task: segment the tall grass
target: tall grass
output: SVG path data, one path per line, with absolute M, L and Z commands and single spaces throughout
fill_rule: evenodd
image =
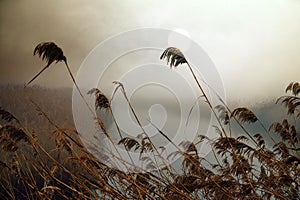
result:
M 0 172 L 0 199 L 7 199 L 214 199 L 218 200 L 237 199 L 299 199 L 300 168 L 299 145 L 300 140 L 298 126 L 300 114 L 300 86 L 298 82 L 292 82 L 286 89 L 286 95 L 277 99 L 276 103 L 281 104 L 287 109 L 286 118 L 267 126 L 249 109 L 245 107 L 231 109 L 221 100 L 219 105 L 213 105 L 203 89 L 201 84 L 187 60 L 179 49 L 171 47 L 162 54 L 161 59 L 166 59 L 172 68 L 186 63 L 199 90 L 200 94 L 217 119 L 216 130 L 220 136 L 214 139 L 198 134 L 199 141 L 183 141 L 178 145 L 174 144 L 167 134 L 157 128 L 161 136 L 175 146 L 177 150 L 169 153 L 167 159 L 161 156 L 161 152 L 144 130 L 138 116 L 126 94 L 125 87 L 117 81 L 115 92 L 121 91 L 143 133 L 142 137 L 123 137 L 118 128 L 120 140 L 117 144 L 112 141 L 110 134 L 100 119 L 95 118 L 95 122 L 99 124 L 105 137 L 111 140 L 115 148 L 119 145 L 123 146 L 127 152 L 133 151 L 138 152 L 146 164 L 147 171 L 141 169 L 137 172 L 125 172 L 112 167 L 94 157 L 81 143 L 78 139 L 76 131 L 59 127 L 38 104 L 32 102 L 39 114 L 48 121 L 55 130 L 51 135 L 55 146 L 51 150 L 46 150 L 39 140 L 36 134 L 30 131 L 30 127 L 25 127 L 16 116 L 4 108 L 0 108 L 0 119 L 5 122 L 0 128 L 0 145 L 1 149 Z M 105 109 L 113 115 L 111 100 L 98 89 L 94 88 L 88 93 L 96 95 L 95 102 L 95 109 Z M 198 145 L 204 142 L 211 144 L 214 160 L 208 160 L 199 155 Z M 181 155 L 182 159 L 180 172 L 168 164 L 174 155 Z M 135 167 L 133 162 L 126 162 L 121 154 L 110 155 L 129 169 Z M 244 125 L 248 123 L 263 127 L 264 132 L 258 133 L 253 133 Z M 234 125 L 240 126 L 242 132 L 232 133 Z M 273 145 L 267 145 L 268 141 L 272 141 Z M 117 127 L 117 121 L 113 120 Z

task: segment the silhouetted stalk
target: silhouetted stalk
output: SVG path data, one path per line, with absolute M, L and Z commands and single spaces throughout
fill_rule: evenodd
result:
M 43 163 L 38 163 L 41 165 L 39 166 L 44 166 L 44 168 L 39 167 L 34 163 L 32 163 L 32 165 L 39 174 L 40 172 L 40 176 L 43 177 L 43 174 L 41 174 L 41 171 L 45 172 L 46 174 L 58 183 L 62 185 L 67 188 L 76 193 L 82 197 L 89 198 L 89 197 L 85 195 L 81 192 L 74 188 L 75 187 L 70 186 L 57 178 L 51 174 L 50 169 L 48 169 L 47 165 L 43 165 Z M 69 173 L 72 177 L 73 178 L 75 177 L 72 172 L 68 171 L 66 171 L 66 168 L 64 167 L 60 164 L 60 168 L 61 166 L 64 170 L 64 171 L 68 172 L 69 172 Z M 47 156 L 51 159 L 55 160 L 54 158 Z M 59 163 L 58 161 L 57 164 Z
M 24 185 L 29 186 L 34 189 L 36 193 L 39 193 L 39 191 L 35 183 L 34 183 L 34 179 L 31 179 L 31 180 L 33 183 L 32 185 L 30 181 L 30 180 L 31 176 L 26 173 L 31 171 L 30 170 L 28 167 L 29 170 L 28 171 L 24 170 L 21 171 L 23 172 L 21 172 L 23 176 L 26 176 L 26 178 L 22 177 L 21 180 L 22 181 Z M 22 154 L 24 159 L 24 154 L 25 153 L 21 153 L 21 155 L 16 154 L 14 155 L 17 159 L 18 160 L 19 160 L 20 169 L 25 169 L 24 165 L 23 167 L 23 162 L 21 162 L 20 156 L 22 156 Z M 32 192 L 29 191 L 27 186 L 26 188 L 25 186 L 25 189 L 26 195 L 28 199 L 33 199 Z M 40 198 L 41 198 L 40 194 L 38 194 Z
M 28 134 L 27 134 L 30 139 L 31 143 L 30 143 L 33 148 L 34 148 L 36 152 L 40 152 L 38 150 L 39 149 L 51 160 L 58 166 L 71 176 L 74 180 L 76 180 L 80 182 L 78 178 L 70 171 L 66 168 L 59 162 L 48 153 L 38 142 L 34 142 L 34 139 Z M 59 183 L 63 185 L 74 192 L 80 195 L 82 195 L 83 194 L 72 187 L 61 181 L 55 177 L 51 175 L 51 173 L 47 170 L 43 169 L 49 176 Z M 50 121 L 48 122 L 52 122 L 52 124 L 59 132 L 59 129 L 50 119 L 38 106 L 38 105 L 33 102 L 39 109 L 39 111 Z M 82 162 L 82 166 L 84 166 L 86 170 L 93 174 L 89 167 L 84 164 L 86 163 Z M 40 158 L 40 164 L 42 166 L 46 166 L 46 164 L 42 162 L 41 161 L 44 159 Z M 113 188 L 111 188 L 109 189 L 113 190 Z M 39 153 L 36 154 L 39 156 Z M 34 166 L 34 163 L 31 164 Z M 85 149 L 81 149 L 84 150 L 85 152 Z M 25 127 L 24 130 L 26 130 Z M 73 140 L 72 140 L 73 142 L 75 141 Z M 77 158 L 79 158 L 78 155 Z M 77 142 L 76 144 L 78 144 Z M 108 184 L 107 186 L 109 186 Z M 86 189 L 88 189 L 87 187 Z M 66 135 L 67 137 L 67 134 Z M 38 146 L 38 149 L 37 148 Z
M 117 157 L 127 169 L 129 171 L 128 165 L 127 167 L 128 162 L 125 161 L 118 150 L 114 144 L 114 142 L 110 136 L 109 134 L 108 137 L 108 138 L 113 145 L 114 145 L 115 149 L 117 152 L 119 156 L 120 157 Z M 42 110 L 37 104 L 32 101 L 32 102 L 39 110 L 43 115 L 57 130 L 57 131 L 61 132 L 58 126 L 53 122 L 52 121 Z M 143 192 L 143 188 L 136 184 L 134 180 L 131 180 L 133 184 L 137 187 L 139 193 L 141 194 L 139 190 L 142 190 Z M 62 133 L 70 139 L 76 144 L 78 144 L 78 143 L 67 134 L 63 131 L 62 130 Z M 90 169 L 83 163 L 82 163 L 86 168 L 89 172 Z M 110 152 L 113 157 L 115 158 L 116 156 L 111 152 Z M 79 158 L 78 154 L 77 157 L 78 158 Z M 80 145 L 81 147 L 83 146 L 79 144 Z M 74 151 L 73 153 L 75 153 Z M 140 197 L 142 197 L 141 195 Z
M 117 129 L 117 131 L 121 140 L 123 139 L 123 138 L 120 128 L 118 124 L 111 108 L 110 106 L 109 108 L 110 112 L 112 116 L 112 117 Z M 133 166 L 134 164 L 134 162 L 132 156 L 130 155 L 128 147 L 124 144 L 123 144 L 126 151 L 132 163 Z
M 28 177 L 30 178 L 30 183 L 27 184 L 30 184 L 33 188 L 34 186 L 34 189 L 39 197 L 42 198 L 40 193 L 39 192 L 38 187 L 36 183 L 34 178 L 33 173 L 31 170 L 29 164 L 28 166 L 28 162 L 25 162 L 25 163 L 27 170 L 26 172 Z M 26 156 L 23 151 L 22 154 L 21 154 L 24 160 L 28 160 L 27 156 Z
M 218 116 L 215 111 L 209 99 L 204 91 L 197 78 L 193 70 L 188 61 L 186 61 L 187 66 L 188 64 L 189 69 L 191 72 L 194 79 L 197 84 L 197 85 L 206 101 L 206 102 L 209 106 L 214 115 L 218 122 L 222 131 L 225 135 L 227 138 L 226 133 L 226 132 L 222 125 L 222 124 L 219 119 Z
M 24 85 L 24 89 L 25 88 L 34 80 L 45 70 L 51 65 L 49 64 L 45 67 L 37 74 L 26 84 Z
M 257 119 L 257 120 L 262 128 L 264 129 L 265 133 L 267 133 L 269 137 L 273 142 L 275 145 L 276 143 L 276 142 L 272 135 L 270 133 L 266 128 L 261 121 L 262 120 Z
M 210 178 L 208 174 L 207 176 L 207 173 L 200 168 L 201 167 L 196 164 L 198 163 L 194 163 L 194 161 L 190 159 L 190 158 L 186 156 L 186 153 L 181 150 L 170 138 L 151 122 L 150 122 L 152 126 L 156 128 L 159 133 L 171 143 L 182 155 L 191 161 L 191 163 L 195 165 L 203 174 L 209 178 Z M 231 195 L 227 190 L 218 184 L 215 180 L 211 179 L 221 190 L 227 194 L 225 195 L 231 196 L 231 198 L 236 199 L 236 198 Z
M 241 162 L 235 151 L 234 147 L 233 146 L 229 140 L 225 130 L 212 105 L 208 97 L 204 91 L 197 78 L 192 68 L 189 63 L 185 58 L 185 57 L 182 52 L 178 49 L 174 47 L 168 47 L 163 53 L 160 58 L 161 59 L 167 58 L 168 64 L 170 60 L 170 67 L 175 66 L 173 67 L 177 67 L 178 65 L 186 63 L 187 64 L 189 69 L 191 72 L 193 77 L 197 84 L 197 85 L 205 99 L 209 107 L 213 113 L 219 125 L 222 130 L 222 132 L 225 136 L 226 139 L 230 146 L 232 150 L 232 152 L 237 161 L 241 164 Z M 242 169 L 244 173 L 245 177 L 246 176 L 251 188 L 256 196 L 258 197 L 258 195 L 256 194 L 254 186 L 253 186 L 251 181 L 245 172 L 244 169 Z
M 213 107 L 205 92 L 204 91 L 195 75 L 193 70 L 188 61 L 186 62 L 193 76 L 193 77 L 197 84 L 205 99 L 213 113 L 219 124 L 228 142 L 231 147 L 233 153 L 237 160 L 241 163 L 241 162 L 238 157 L 233 146 L 229 140 L 225 130 Z M 245 176 L 246 176 L 253 191 L 256 196 L 258 197 L 258 195 L 256 194 L 254 186 L 252 185 L 252 181 L 250 179 L 247 175 L 246 172 L 244 172 Z
M 154 144 L 148 135 L 145 131 L 135 111 L 131 104 L 129 99 L 127 95 L 124 87 L 122 83 L 117 81 L 112 82 L 115 84 L 118 84 L 118 86 L 115 90 L 115 93 L 119 86 L 121 89 L 122 93 L 126 100 L 129 106 L 129 107 L 135 118 L 135 119 L 137 122 L 143 133 L 144 134 L 146 135 L 147 139 L 150 143 L 152 147 L 160 158 L 161 158 L 161 161 L 167 166 L 168 166 L 167 164 L 161 156 Z M 156 164 L 158 168 L 159 173 L 162 175 L 162 173 L 158 164 L 157 160 L 155 155 L 154 158 Z M 114 97 L 114 93 L 112 98 Z
M 216 96 L 217 94 L 218 99 L 219 99 L 223 106 L 225 106 L 225 107 L 230 114 L 232 114 L 232 111 L 231 110 L 227 105 L 219 94 L 207 83 L 202 79 L 201 79 L 205 85 L 206 85 L 213 91 Z M 258 148 L 261 148 L 256 141 L 251 135 L 240 122 L 234 115 L 233 117 L 235 121 L 236 121 L 239 126 L 254 143 Z M 230 132 L 231 134 L 231 130 L 230 128 Z M 229 122 L 230 124 L 230 121 Z
M 234 116 L 232 116 L 239 126 L 246 134 L 255 144 L 259 149 L 263 150 L 261 153 L 265 154 L 266 156 L 265 152 L 263 149 L 251 135 L 245 128 L 238 119 Z M 225 102 L 224 101 L 215 90 L 211 87 L 203 80 L 202 80 L 218 97 L 218 98 L 225 107 L 230 114 L 232 114 L 232 112 Z M 272 141 L 273 141 L 275 145 L 276 143 L 275 139 L 271 136 L 270 132 L 266 129 L 262 122 L 257 118 L 257 120 L 268 135 Z M 281 149 L 282 151 L 282 149 L 279 145 L 279 149 Z M 283 169 L 281 165 L 278 166 Z M 229 122 L 230 124 L 230 121 Z

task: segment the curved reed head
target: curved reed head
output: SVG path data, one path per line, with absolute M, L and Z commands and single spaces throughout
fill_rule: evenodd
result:
M 169 63 L 171 69 L 173 66 L 176 67 L 181 64 L 187 63 L 187 61 L 184 56 L 182 52 L 177 48 L 173 47 L 168 47 L 163 53 L 160 58 L 161 59 L 166 59 L 168 65 Z
M 34 55 L 37 55 L 43 59 L 41 60 L 46 60 L 48 63 L 49 66 L 52 62 L 56 61 L 56 63 L 62 61 L 67 62 L 67 60 L 63 53 L 62 49 L 59 47 L 53 42 L 42 42 L 35 47 L 34 51 Z
M 91 94 L 89 95 L 95 94 L 96 99 L 95 100 L 95 108 L 98 109 L 105 109 L 105 110 L 109 109 L 110 105 L 108 98 L 97 88 L 91 88 L 93 89 L 89 90 L 87 94 Z
M 286 91 L 286 92 L 291 91 L 293 95 L 297 96 L 300 92 L 300 84 L 297 82 L 292 82 L 287 86 Z

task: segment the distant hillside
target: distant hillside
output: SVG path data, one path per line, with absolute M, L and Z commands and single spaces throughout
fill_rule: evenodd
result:
M 42 109 L 55 123 L 61 127 L 68 128 L 74 128 L 74 125 L 72 115 L 72 102 L 71 98 L 72 90 L 70 89 L 50 89 L 37 86 L 29 87 L 24 89 L 22 85 L 0 85 L 0 92 L 1 93 L 0 100 L 0 106 L 14 115 L 30 130 L 39 131 L 44 132 L 53 130 L 53 129 L 44 117 L 38 114 L 36 107 L 32 104 L 30 100 L 34 101 L 35 103 L 39 105 Z
M 37 86 L 29 87 L 24 89 L 22 85 L 0 85 L 0 106 L 9 111 L 13 114 L 30 130 L 40 134 L 48 133 L 54 130 L 54 129 L 44 117 L 38 114 L 35 107 L 30 100 L 31 100 L 38 104 L 47 115 L 61 128 L 75 128 L 72 115 L 72 88 L 50 89 Z M 272 123 L 276 121 L 280 122 L 287 117 L 286 110 L 283 105 L 275 105 L 276 98 L 264 103 L 259 103 L 251 107 L 250 108 L 268 129 Z M 247 126 L 251 131 L 249 132 L 255 133 L 259 132 L 263 133 L 263 128 L 257 123 Z M 142 107 L 148 104 L 144 102 L 140 103 L 136 100 L 133 104 L 140 116 L 145 116 L 141 113 L 143 112 Z M 249 107 L 246 105 L 238 105 L 235 103 L 230 103 L 231 110 L 239 106 Z M 239 130 L 236 126 L 236 134 L 239 134 Z M 166 105 L 171 107 L 171 111 L 172 105 Z M 144 122 L 146 119 L 142 119 Z M 173 112 L 172 116 L 175 115 Z

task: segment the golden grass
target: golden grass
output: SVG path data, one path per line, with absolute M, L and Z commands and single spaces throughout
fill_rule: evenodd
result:
M 135 151 L 140 153 L 142 159 L 148 160 L 150 172 L 124 172 L 111 167 L 95 158 L 81 143 L 78 139 L 76 131 L 62 128 L 56 125 L 55 120 L 51 119 L 41 108 L 38 104 L 32 102 L 39 114 L 48 121 L 55 130 L 51 135 L 55 145 L 52 149 L 48 150 L 42 145 L 37 136 L 21 123 L 18 118 L 4 108 L 0 108 L 0 119 L 6 122 L 0 128 L 0 150 L 1 154 L 0 167 L 0 199 L 7 199 L 213 199 L 217 200 L 232 199 L 299 199 L 300 168 L 299 145 L 300 139 L 297 124 L 299 120 L 300 110 L 299 86 L 298 82 L 293 82 L 287 87 L 286 92 L 292 91 L 291 95 L 287 95 L 279 98 L 277 103 L 282 103 L 287 109 L 287 113 L 291 118 L 282 119 L 282 122 L 275 122 L 267 129 L 257 116 L 248 108 L 242 107 L 231 110 L 221 100 L 220 105 L 212 105 L 203 90 L 197 78 L 193 75 L 203 97 L 217 118 L 219 123 L 216 127 L 220 137 L 213 139 L 199 135 L 199 141 L 183 141 L 177 147 L 165 133 L 158 129 L 162 137 L 168 140 L 178 149 L 174 152 L 169 152 L 168 159 L 176 154 L 183 156 L 180 173 L 167 165 L 170 160 L 162 158 L 157 148 L 139 123 L 139 119 L 127 97 L 125 89 L 122 83 L 116 82 L 117 86 L 115 92 L 120 89 L 141 128 L 145 133 L 145 137 L 130 138 L 122 136 L 119 131 L 120 140 L 118 144 L 113 143 L 110 134 L 100 119 L 95 118 L 105 136 L 115 145 L 123 145 L 127 151 Z M 161 59 L 166 58 L 172 68 L 188 62 L 180 50 L 173 47 L 168 49 L 162 54 Z M 113 115 L 109 99 L 97 88 L 88 91 L 96 96 L 95 105 L 97 109 L 108 109 Z M 213 149 L 214 161 L 209 161 L 199 155 L 197 146 L 203 142 L 208 142 Z M 245 123 L 257 124 L 265 129 L 265 133 L 252 133 L 246 128 Z M 242 131 L 238 137 L 233 137 L 231 133 L 233 124 L 240 126 Z M 133 163 L 126 163 L 119 154 L 113 156 L 129 168 L 133 168 Z M 45 56 L 42 44 L 36 51 L 41 56 Z M 50 53 L 47 59 L 50 64 L 57 58 Z M 160 168 L 157 163 L 164 163 L 166 167 Z M 266 145 L 269 140 L 273 142 L 273 146 Z

